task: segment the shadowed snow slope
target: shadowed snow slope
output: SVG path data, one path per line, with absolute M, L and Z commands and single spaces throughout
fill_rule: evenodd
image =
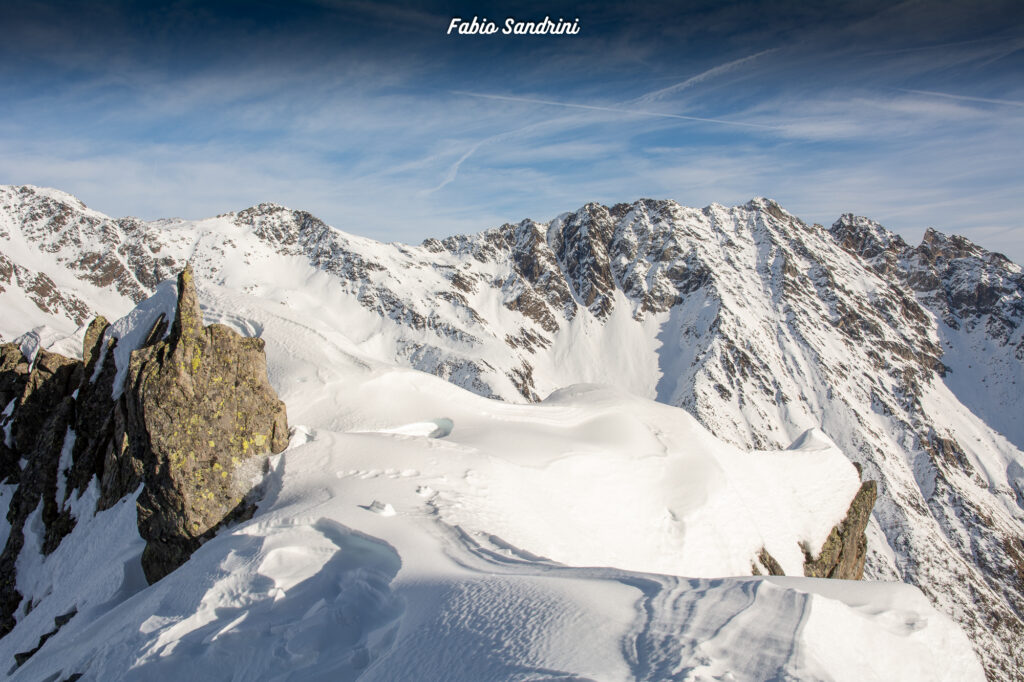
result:
M 817 548 L 844 513 L 859 484 L 855 469 L 823 434 L 811 432 L 785 451 L 749 452 L 718 440 L 685 411 L 605 387 L 582 384 L 558 391 L 536 406 L 490 401 L 430 375 L 377 362 L 323 319 L 219 286 L 202 289 L 205 319 L 259 332 L 266 342 L 270 375 L 295 425 L 289 449 L 272 459 L 260 508 L 252 519 L 224 530 L 166 578 L 147 588 L 138 578 L 141 541 L 134 532 L 132 499 L 93 516 L 85 498 L 75 503 L 81 522 L 53 555 L 31 553 L 33 581 L 22 586 L 35 607 L 0 644 L 0 668 L 15 680 L 63 679 L 80 673 L 85 680 L 263 679 L 268 680 L 664 680 L 669 679 L 980 680 L 983 672 L 962 632 L 909 584 L 748 577 L 759 550 L 766 547 L 789 573 L 801 571 L 800 541 Z M 37 654 L 15 669 L 14 654 L 32 650 L 57 616 L 77 611 Z M 158 310 L 175 291 L 164 286 L 146 308 Z M 126 338 L 145 314 L 115 324 Z

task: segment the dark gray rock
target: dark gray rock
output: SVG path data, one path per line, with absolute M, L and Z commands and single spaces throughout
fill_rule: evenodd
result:
M 38 652 L 47 641 L 55 635 L 69 622 L 77 615 L 77 606 L 70 611 L 62 615 L 58 616 L 54 619 L 54 629 L 46 633 L 41 636 L 36 647 L 29 651 L 14 653 L 16 668 L 22 665 Z
M 786 574 L 778 562 L 763 546 L 758 554 L 758 562 L 766 570 L 768 575 L 775 576 L 782 576 Z M 752 567 L 754 575 L 760 575 L 762 574 L 756 562 Z
M 0 344 L 0 410 L 4 409 L 11 401 L 20 397 L 27 382 L 30 370 L 28 362 L 17 345 L 13 343 Z
M 12 343 L 0 344 L 0 410 L 4 410 L 11 402 L 17 400 L 22 394 L 27 383 L 30 370 L 29 363 L 17 345 Z M 16 482 L 20 476 L 19 457 L 16 450 L 8 446 L 4 438 L 0 438 L 0 481 Z M 0 416 L 0 425 L 4 424 L 4 418 Z

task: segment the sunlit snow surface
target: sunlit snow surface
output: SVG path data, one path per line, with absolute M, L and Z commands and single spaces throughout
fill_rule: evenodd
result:
M 810 432 L 786 452 L 747 453 L 715 439 L 686 412 L 593 384 L 565 388 L 538 405 L 515 405 L 484 399 L 429 375 L 379 364 L 323 319 L 274 303 L 207 286 L 202 292 L 207 322 L 220 321 L 266 339 L 270 376 L 287 404 L 293 433 L 289 449 L 273 459 L 259 511 L 251 520 L 224 531 L 163 581 L 146 588 L 137 561 L 143 545 L 135 530 L 132 499 L 90 518 L 78 499 L 79 526 L 52 555 L 24 568 L 32 578 L 18 585 L 36 606 L 0 644 L 0 671 L 22 680 L 62 679 L 80 672 L 84 679 L 445 680 L 983 679 L 965 636 L 911 585 L 746 577 L 758 548 L 765 546 L 790 574 L 800 574 L 800 540 L 817 547 L 845 511 L 859 483 L 854 469 L 823 434 Z M 174 288 L 165 286 L 133 317 L 114 326 L 127 348 L 136 329 L 173 302 Z M 54 620 L 76 606 L 79 613 L 37 654 L 15 671 L 13 654 L 32 649 Z

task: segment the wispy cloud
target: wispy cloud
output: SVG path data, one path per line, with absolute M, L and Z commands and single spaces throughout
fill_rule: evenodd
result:
M 777 52 L 779 48 L 770 48 L 745 57 L 730 61 L 711 68 L 675 84 L 644 94 L 633 101 L 638 104 L 644 104 L 661 100 L 719 76 L 726 74 L 765 56 Z
M 424 194 L 431 194 L 438 191 L 451 183 L 456 179 L 460 166 L 475 152 L 484 144 L 496 138 L 488 138 L 473 145 L 454 162 L 449 168 L 442 181 L 437 186 L 423 191 Z
M 592 200 L 612 203 L 647 196 L 674 198 L 685 204 L 740 203 L 755 195 L 771 195 L 806 220 L 828 222 L 849 209 L 869 215 L 910 236 L 926 225 L 998 240 L 988 245 L 1024 261 L 1024 244 L 1018 210 L 1024 151 L 1024 89 L 1014 68 L 1022 31 L 993 23 L 970 24 L 984 8 L 935 11 L 915 2 L 892 4 L 873 0 L 828 11 L 783 2 L 772 17 L 713 3 L 699 13 L 671 17 L 653 5 L 634 12 L 616 8 L 586 19 L 587 34 L 560 40 L 505 40 L 499 36 L 444 39 L 445 17 L 353 0 L 309 0 L 300 9 L 323 11 L 294 31 L 275 32 L 256 19 L 248 20 L 207 60 L 221 36 L 212 32 L 202 54 L 183 49 L 165 25 L 98 50 L 90 36 L 35 59 L 6 53 L 25 67 L 0 69 L 0 182 L 57 185 L 111 215 L 202 217 L 268 200 L 312 211 L 339 228 L 387 240 L 412 240 L 480 229 L 529 216 L 541 221 Z M 40 21 L 16 49 L 58 44 L 53 22 Z M 318 24 L 342 23 L 340 41 Z M 159 41 L 164 51 L 148 52 L 146 37 Z M 74 17 L 55 18 L 67 35 Z M 958 93 L 1001 94 L 996 99 Z
M 900 89 L 901 91 L 914 94 L 964 101 L 1003 105 L 1018 107 L 1024 107 L 1024 101 L 1009 100 L 992 98 L 987 98 L 924 90 L 906 89 Z
M 887 56 L 912 53 L 929 52 L 939 50 L 947 51 L 953 48 L 961 48 L 966 46 L 985 45 L 989 45 L 995 43 L 1004 43 L 1008 41 L 1005 37 L 990 36 L 989 37 L 940 43 L 888 49 L 884 50 L 870 51 L 865 53 L 866 57 Z
M 540 99 L 528 97 L 468 92 L 464 91 L 453 91 L 454 94 L 485 99 L 551 106 L 591 111 L 605 112 L 631 116 L 663 118 L 750 128 L 769 129 L 775 126 L 718 118 L 702 117 L 636 109 L 628 107 L 618 107 L 586 104 Z

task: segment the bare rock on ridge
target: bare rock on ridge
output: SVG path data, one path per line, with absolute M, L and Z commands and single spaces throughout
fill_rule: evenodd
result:
M 0 638 L 15 627 L 23 596 L 17 588 L 17 562 L 26 544 L 25 528 L 30 516 L 39 509 L 43 533 L 31 550 L 51 554 L 77 524 L 69 503 L 84 493 L 94 479 L 100 482 L 97 510 L 109 508 L 144 484 L 137 502 L 139 532 L 147 542 L 142 561 L 149 582 L 156 581 L 185 562 L 194 550 L 223 524 L 253 512 L 252 489 L 269 453 L 281 452 L 287 445 L 286 409 L 269 384 L 262 340 L 243 337 L 222 325 L 203 326 L 190 267 L 179 276 L 179 306 L 170 334 L 162 317 L 148 335 L 145 345 L 132 353 L 126 385 L 120 397 L 114 398 L 117 339 L 108 334 L 109 322 L 98 316 L 86 330 L 81 361 L 41 349 L 32 363 L 15 344 L 0 345 L 0 436 L 0 472 L 0 482 L 16 485 L 8 513 L 10 532 L 0 551 Z
M 9 429 L 10 437 L 4 444 L 4 458 L 11 466 L 4 479 L 18 481 L 7 514 L 10 530 L 0 556 L 0 637 L 10 631 L 15 625 L 14 613 L 23 598 L 17 588 L 16 563 L 25 541 L 24 527 L 29 515 L 39 508 L 46 527 L 44 550 L 59 531 L 60 508 L 55 495 L 60 459 L 67 432 L 74 419 L 74 401 L 72 394 L 82 378 L 82 363 L 41 349 L 26 379 L 21 370 L 29 364 L 17 348 L 4 347 L 5 366 L 2 383 L 21 386 L 21 392 L 5 425 Z
M 812 577 L 859 580 L 863 577 L 867 548 L 867 541 L 865 533 L 877 495 L 877 483 L 872 480 L 863 483 L 851 503 L 845 518 L 833 528 L 817 557 L 812 557 L 805 547 L 804 576 Z
M 833 527 L 816 557 L 805 543 L 800 544 L 805 556 L 803 573 L 807 577 L 859 580 L 863 578 L 867 549 L 866 530 L 877 495 L 877 481 L 864 481 L 853 499 L 843 520 Z M 763 546 L 751 566 L 753 575 L 763 575 L 762 568 L 769 575 L 778 576 L 786 575 L 780 564 Z
M 267 455 L 285 450 L 288 431 L 285 406 L 277 397 L 267 377 L 263 340 L 243 337 L 222 324 L 203 325 L 190 265 L 178 277 L 178 307 L 169 338 L 132 352 L 125 394 L 129 456 L 142 463 L 144 489 L 138 500 L 139 531 L 147 543 L 142 563 L 148 580 L 153 583 L 183 563 L 222 523 L 249 515 L 253 509 L 246 499 L 254 479 L 261 473 Z

